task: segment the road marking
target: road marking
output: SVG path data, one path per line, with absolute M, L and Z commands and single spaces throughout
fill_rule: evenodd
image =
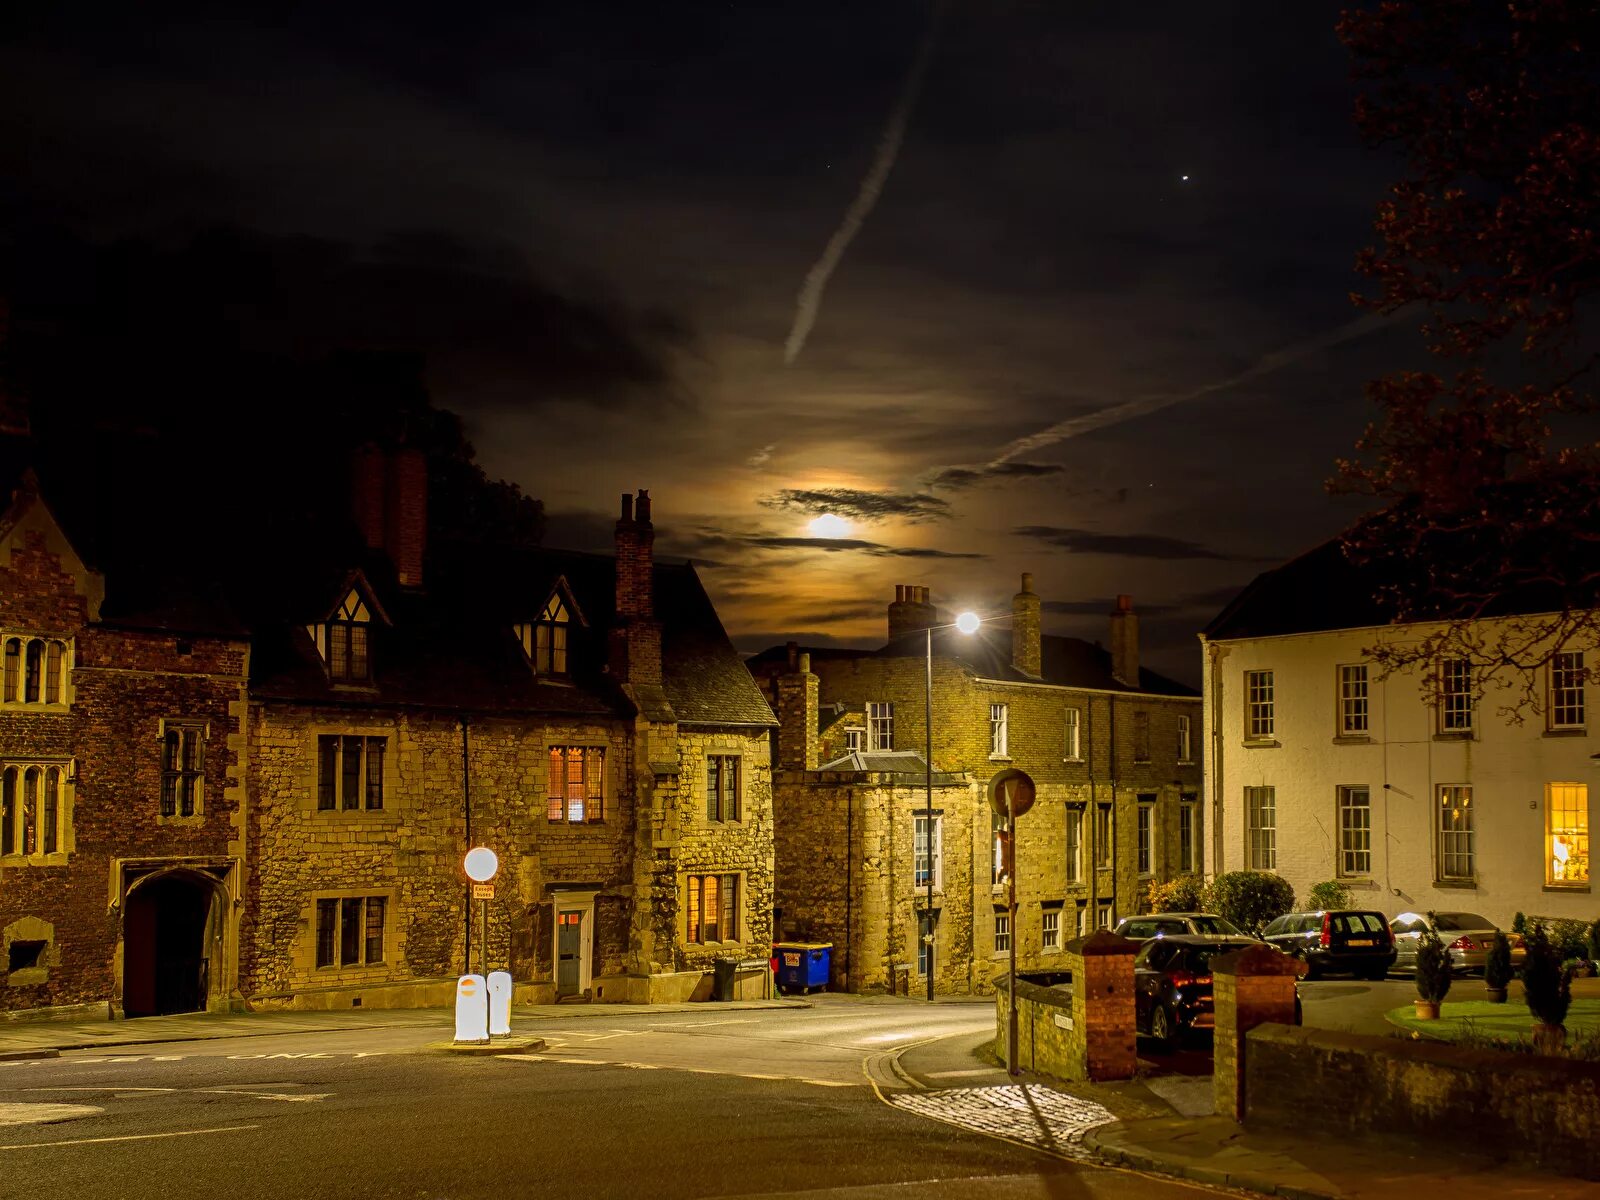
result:
M 90 1105 L 34 1103 L 0 1103 L 0 1126 L 62 1122 L 103 1113 L 105 1109 Z
M 193 1091 L 208 1094 L 248 1096 L 268 1100 L 299 1102 L 316 1101 L 328 1098 L 333 1093 L 281 1094 L 217 1088 L 200 1088 Z
M 125 1086 L 72 1086 L 40 1087 L 30 1088 L 21 1090 L 34 1092 L 41 1091 L 79 1091 L 112 1092 L 121 1094 L 134 1093 L 169 1093 L 179 1090 L 174 1088 Z
M 826 1087 L 854 1087 L 858 1085 L 850 1081 L 831 1080 L 773 1074 L 737 1072 L 705 1068 L 626 1061 L 614 1061 L 554 1056 L 547 1054 L 507 1054 L 496 1056 L 499 1060 L 514 1060 L 572 1065 L 599 1066 L 639 1070 L 670 1070 L 705 1075 L 771 1081 L 791 1082 Z
M 691 1029 L 736 1024 L 748 1024 L 757 1023 L 752 1019 L 727 1019 L 705 1022 L 668 1024 L 652 1023 L 652 1027 L 659 1028 Z
M 249 1130 L 261 1128 L 256 1123 L 238 1126 L 149 1134 L 65 1140 L 40 1143 L 26 1143 L 10 1145 L 0 1145 L 0 1151 L 122 1142 L 137 1140 L 150 1140 Z

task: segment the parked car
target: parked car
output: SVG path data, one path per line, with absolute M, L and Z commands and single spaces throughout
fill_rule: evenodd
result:
M 1497 927 L 1479 914 L 1468 912 L 1436 912 L 1432 915 L 1432 927 L 1448 948 L 1454 971 L 1460 973 L 1483 972 Z M 1398 954 L 1392 969 L 1401 972 L 1415 972 L 1416 953 L 1421 934 L 1429 927 L 1430 914 L 1407 912 L 1399 915 L 1389 922 Z M 1512 966 L 1520 966 L 1526 953 L 1521 936 L 1510 934 Z
M 1212 958 L 1262 943 L 1247 937 L 1226 938 L 1187 934 L 1174 934 L 1150 938 L 1143 946 L 1134 961 L 1136 1017 L 1136 1031 L 1152 1040 L 1162 1052 L 1190 1030 L 1208 1030 L 1214 1027 Z M 1296 1024 L 1301 1016 L 1298 993 L 1296 997 Z
M 1321 910 L 1287 914 L 1272 921 L 1263 932 L 1263 940 L 1307 963 L 1306 978 L 1313 979 L 1324 974 L 1344 973 L 1375 980 L 1384 978 L 1396 959 L 1395 940 L 1381 912 L 1361 910 Z
M 1144 941 L 1151 938 L 1185 934 L 1192 935 L 1238 937 L 1249 936 L 1222 917 L 1212 914 L 1189 912 L 1173 912 L 1148 914 L 1123 918 L 1115 928 L 1114 932 L 1131 940 Z

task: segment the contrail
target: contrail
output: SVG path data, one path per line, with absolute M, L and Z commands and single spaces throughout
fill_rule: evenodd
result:
M 796 361 L 816 320 L 825 287 L 847 248 L 876 204 L 899 153 L 910 114 L 918 95 L 949 0 L 937 0 L 931 19 L 920 43 L 908 75 L 879 140 L 873 161 L 840 225 L 807 275 L 798 296 L 795 320 L 785 346 L 784 362 L 790 366 Z
M 1399 312 L 1388 314 L 1369 314 L 1327 333 L 1271 352 L 1240 373 L 1191 391 L 1142 397 L 1062 421 L 1012 442 L 986 465 L 997 467 L 1025 453 L 1176 405 L 1229 389 L 1282 368 L 1307 355 L 1351 341 L 1396 322 Z

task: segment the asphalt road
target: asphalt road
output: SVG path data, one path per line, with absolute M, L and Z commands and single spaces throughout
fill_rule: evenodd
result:
M 993 1076 L 963 1052 L 940 1058 L 939 1045 L 966 1046 L 993 1018 L 990 1005 L 909 1006 L 846 1002 L 813 1008 L 619 1018 L 605 1011 L 516 1030 L 547 1037 L 548 1050 L 518 1057 L 462 1058 L 425 1049 L 444 1030 L 376 1029 L 128 1047 L 128 1053 L 74 1052 L 55 1059 L 0 1062 L 0 1195 L 175 1200 L 188 1192 L 307 1198 L 828 1196 L 867 1200 L 903 1196 L 1191 1198 L 1202 1188 L 1063 1159 L 901 1110 L 884 1101 L 887 1088 L 911 1086 L 894 1068 L 903 1051 L 916 1046 L 923 1071 L 950 1086 L 976 1087 Z

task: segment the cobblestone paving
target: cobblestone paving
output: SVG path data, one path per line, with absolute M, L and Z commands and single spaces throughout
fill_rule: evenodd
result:
M 1082 1141 L 1084 1131 L 1118 1119 L 1110 1110 L 1095 1102 L 1070 1096 L 1039 1085 L 1026 1084 L 899 1094 L 888 1098 L 898 1108 L 978 1132 L 1010 1138 L 1048 1151 L 1078 1158 L 1092 1158 Z

